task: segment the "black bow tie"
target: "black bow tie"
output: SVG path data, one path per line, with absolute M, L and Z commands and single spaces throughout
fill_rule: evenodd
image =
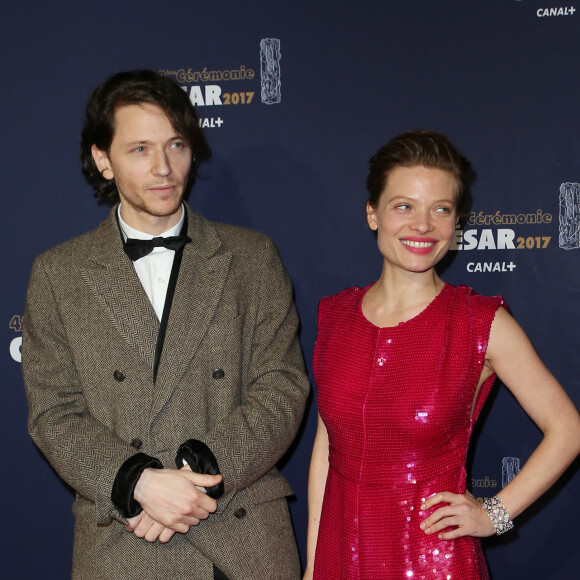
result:
M 152 239 L 147 240 L 127 238 L 124 243 L 124 250 L 131 260 L 135 261 L 149 254 L 156 247 L 164 247 L 168 249 L 178 251 L 186 244 L 191 242 L 191 238 L 185 235 L 178 235 L 180 236 L 162 237 L 155 237 Z

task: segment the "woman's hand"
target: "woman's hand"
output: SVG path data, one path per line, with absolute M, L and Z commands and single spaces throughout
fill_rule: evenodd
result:
M 443 503 L 448 504 L 437 509 L 420 524 L 421 529 L 427 534 L 433 534 L 438 533 L 438 538 L 444 540 L 454 539 L 465 536 L 486 537 L 493 535 L 495 531 L 487 512 L 468 490 L 464 495 L 447 492 L 437 493 L 426 500 L 421 506 L 421 510 L 427 510 L 436 505 Z M 455 528 L 445 532 L 440 531 L 446 528 Z

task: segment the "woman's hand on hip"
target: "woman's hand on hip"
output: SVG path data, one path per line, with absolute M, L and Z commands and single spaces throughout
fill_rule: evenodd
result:
M 465 536 L 484 537 L 494 535 L 495 531 L 487 512 L 469 491 L 464 494 L 457 494 L 449 492 L 443 492 L 435 494 L 427 499 L 421 506 L 421 510 L 425 511 L 439 504 L 443 504 L 427 517 L 423 521 L 420 525 L 421 529 L 428 535 L 437 534 L 439 539 L 448 540 Z

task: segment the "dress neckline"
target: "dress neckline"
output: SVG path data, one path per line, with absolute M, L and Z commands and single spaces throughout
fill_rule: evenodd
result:
M 448 283 L 444 282 L 444 286 L 436 296 L 428 303 L 426 307 L 413 317 L 407 320 L 399 322 L 396 326 L 383 326 L 385 327 L 378 326 L 373 323 L 366 317 L 362 311 L 362 302 L 364 297 L 368 291 L 374 284 L 370 284 L 362 289 L 358 305 L 358 312 L 360 316 L 365 322 L 367 324 L 374 328 L 379 330 L 400 328 L 423 318 L 441 299 L 448 291 L 451 287 Z

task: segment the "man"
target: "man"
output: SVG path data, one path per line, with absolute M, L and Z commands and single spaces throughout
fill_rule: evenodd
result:
M 34 262 L 26 302 L 22 365 L 29 404 L 29 429 L 34 440 L 62 478 L 76 490 L 73 578 L 198 579 L 298 579 L 299 565 L 286 499 L 293 491 L 275 466 L 292 441 L 299 426 L 309 388 L 296 331 L 298 322 L 290 283 L 271 240 L 258 232 L 206 221 L 182 201 L 185 191 L 194 183 L 198 165 L 211 154 L 187 94 L 174 82 L 147 70 L 116 74 L 96 89 L 89 100 L 81 145 L 82 170 L 102 201 L 121 201 L 97 229 L 45 252 Z

